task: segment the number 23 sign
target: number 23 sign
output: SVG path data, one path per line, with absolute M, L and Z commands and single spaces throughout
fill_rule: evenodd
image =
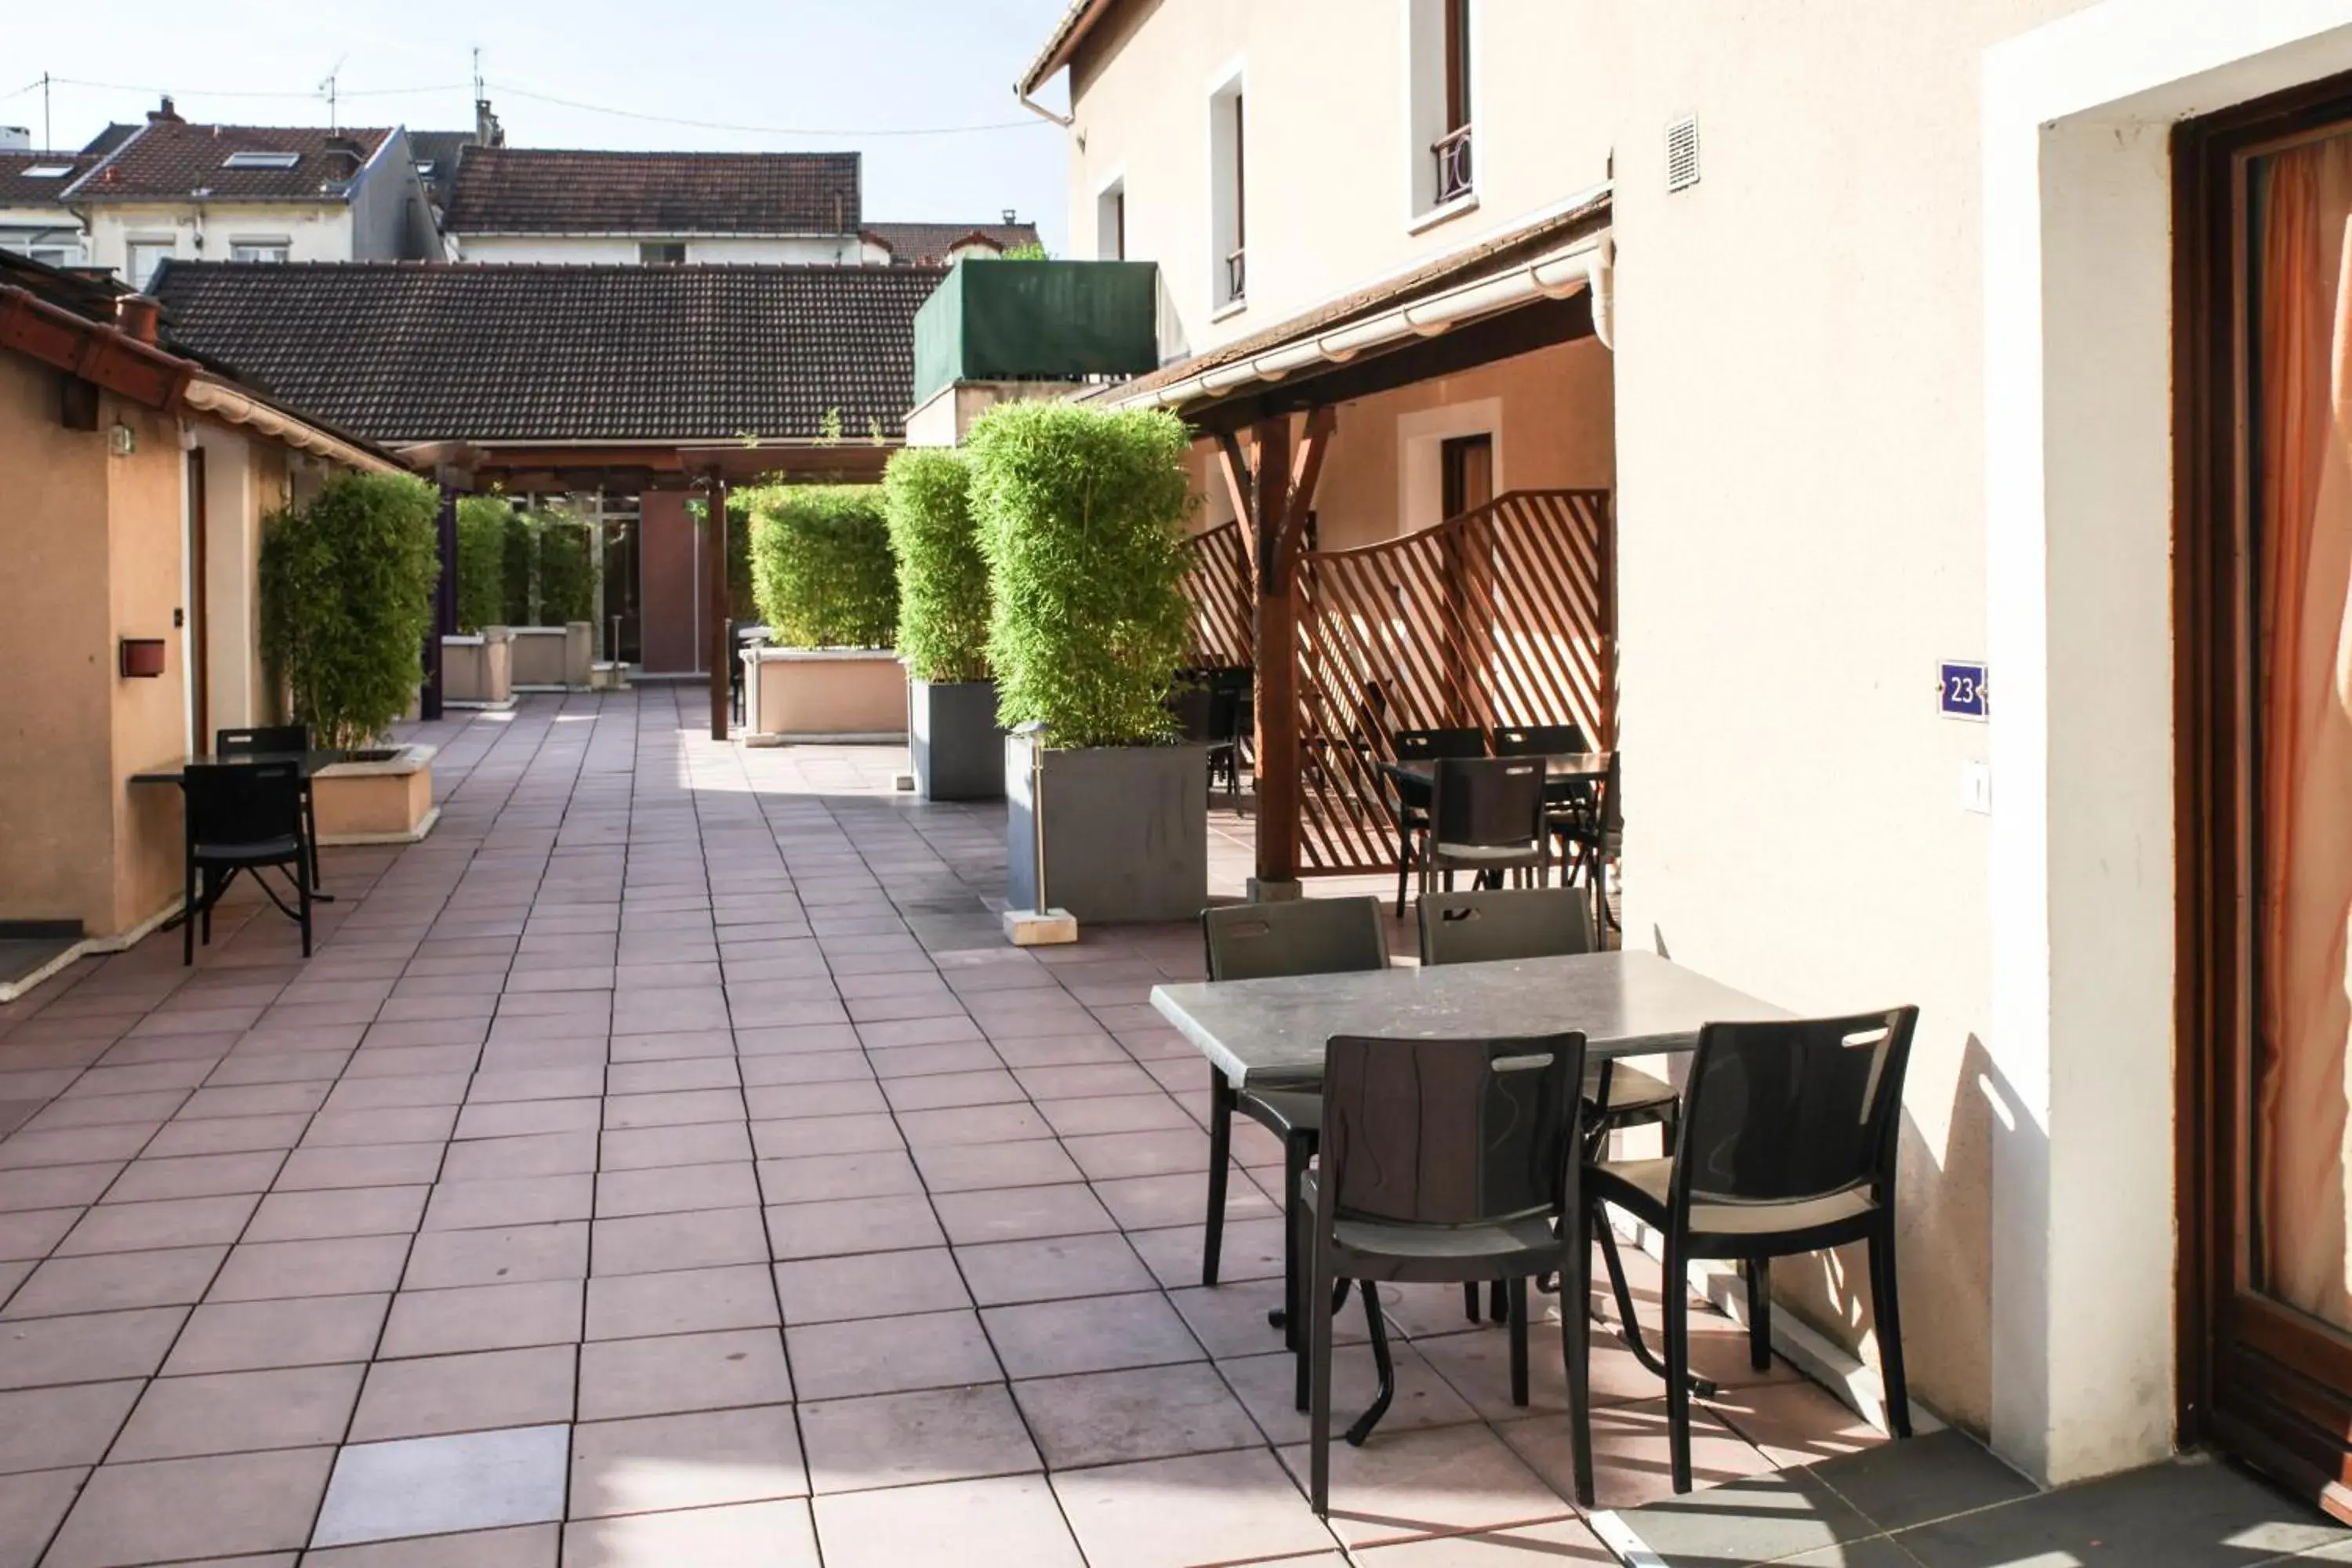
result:
M 1939 710 L 1944 716 L 1976 721 L 1989 719 L 1987 667 L 1984 663 L 1947 661 L 1939 665 Z

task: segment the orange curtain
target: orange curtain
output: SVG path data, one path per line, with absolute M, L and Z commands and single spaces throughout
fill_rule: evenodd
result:
M 2260 550 L 2261 763 L 2263 953 L 2254 1115 L 2264 1293 L 2342 1328 L 2352 1329 L 2352 1286 L 2347 1283 L 2347 1215 L 2352 1215 L 2352 1160 L 2347 1154 L 2347 1105 L 2352 1105 L 2352 985 L 2347 977 L 2347 919 L 2352 919 L 2352 137 L 2343 135 L 2272 156 L 2253 259 L 2258 277 L 2255 524 Z

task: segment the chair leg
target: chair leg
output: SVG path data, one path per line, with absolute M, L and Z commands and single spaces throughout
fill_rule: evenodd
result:
M 1328 1516 L 1329 1436 L 1333 1328 L 1331 1314 L 1318 1311 L 1311 1313 L 1308 1332 L 1309 1355 L 1310 1503 L 1318 1517 Z M 1330 1286 L 1331 1260 L 1320 1237 L 1310 1237 L 1308 1272 L 1311 1283 L 1309 1299 L 1320 1302 Z
M 196 867 L 192 853 L 185 862 L 184 874 L 184 904 L 181 918 L 184 939 L 184 966 L 193 966 L 194 949 L 198 893 Z
M 1321 1299 L 1304 1290 L 1300 1248 L 1294 1240 L 1285 1247 L 1285 1331 L 1286 1343 L 1296 1346 L 1299 1322 L 1305 1316 L 1328 1317 L 1326 1313 L 1308 1313 L 1306 1304 Z M 1299 1211 L 1297 1222 L 1286 1229 L 1286 1238 L 1302 1236 L 1306 1218 L 1298 1195 L 1312 1150 L 1307 1139 L 1295 1133 L 1285 1140 L 1284 1205 L 1286 1212 Z
M 1212 1079 L 1210 1100 L 1210 1151 L 1202 1279 L 1203 1287 L 1214 1287 L 1218 1282 L 1223 1226 L 1227 1201 L 1234 1091 L 1223 1070 L 1213 1064 L 1209 1068 Z
M 1576 1233 L 1561 1277 L 1563 1301 L 1561 1322 L 1566 1384 L 1573 1450 L 1573 1501 L 1589 1510 L 1595 1502 L 1589 1397 L 1589 1321 L 1581 1303 L 1590 1298 L 1593 1207 L 1580 1203 L 1567 1222 Z M 1571 1298 L 1578 1304 L 1571 1308 L 1566 1304 Z
M 1490 1284 L 1488 1294 L 1489 1318 L 1497 1322 L 1507 1321 L 1510 1312 L 1503 1282 L 1496 1281 Z
M 1347 1430 L 1345 1437 L 1349 1446 L 1360 1447 L 1392 1403 L 1395 1384 L 1393 1362 L 1374 1284 L 1369 1279 L 1359 1282 L 1367 1316 L 1368 1332 L 1376 1367 L 1378 1385 L 1375 1400 Z
M 1902 1343 L 1895 1240 L 1891 1215 L 1868 1243 L 1874 1312 L 1880 1352 L 1885 1405 L 1890 1433 L 1899 1438 L 1912 1436 Z
M 1298 1300 L 1291 1296 L 1283 1310 L 1286 1346 L 1293 1354 L 1295 1370 L 1295 1409 L 1303 1415 L 1310 1409 L 1312 1333 L 1299 1327 L 1300 1315 L 1296 1310 Z M 1311 1242 L 1311 1215 L 1303 1205 L 1294 1203 L 1285 1210 L 1286 1257 L 1304 1260 Z M 1348 1282 L 1339 1280 L 1335 1289 L 1344 1292 Z
M 312 890 L 311 881 L 298 854 L 295 877 L 298 885 L 299 916 L 303 957 L 307 959 L 312 955 L 312 918 L 311 914 Z
M 1769 1258 L 1757 1258 L 1747 1260 L 1744 1266 L 1748 1318 L 1748 1337 L 1752 1369 L 1761 1372 L 1769 1370 L 1771 1361 Z
M 1406 900 L 1408 877 L 1412 866 L 1412 836 L 1409 828 L 1400 825 L 1398 852 L 1399 865 L 1396 906 L 1396 915 L 1399 920 L 1403 917 Z
M 1507 1282 L 1508 1310 L 1509 1366 L 1511 1395 L 1514 1405 L 1524 1407 L 1529 1404 L 1528 1322 L 1526 1278 L 1517 1276 Z
M 1687 1375 L 1688 1342 L 1686 1267 L 1677 1237 L 1670 1234 L 1664 1249 L 1663 1280 L 1664 1358 L 1672 1490 L 1681 1495 L 1692 1490 L 1690 1450 L 1690 1387 Z
M 1478 1284 L 1472 1282 L 1463 1285 L 1464 1304 L 1467 1320 L 1475 1324 L 1483 1321 L 1481 1296 Z

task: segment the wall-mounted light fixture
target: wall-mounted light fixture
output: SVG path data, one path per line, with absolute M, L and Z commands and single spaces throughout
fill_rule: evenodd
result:
M 122 678 L 158 678 L 165 673 L 166 639 L 123 637 L 119 642 L 119 671 Z
M 110 450 L 114 456 L 126 457 L 134 453 L 137 447 L 136 431 L 127 424 L 118 422 L 110 430 Z

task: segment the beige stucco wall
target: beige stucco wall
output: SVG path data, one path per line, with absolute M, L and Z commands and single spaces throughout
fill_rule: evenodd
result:
M 116 685 L 110 600 L 106 437 L 59 426 L 59 375 L 12 353 L 0 355 L 0 669 L 7 670 L 7 699 L 0 704 L 0 843 L 6 846 L 7 874 L 0 877 L 0 920 L 80 919 L 93 930 L 105 929 L 113 916 L 110 696 Z
M 177 419 L 110 396 L 102 424 L 131 429 L 136 450 L 108 458 L 109 596 L 113 639 L 127 637 L 166 638 L 166 673 L 160 679 L 116 679 L 110 727 L 115 778 L 183 755 L 190 749 L 188 671 L 184 642 L 173 619 L 187 603 L 184 557 L 185 458 Z M 101 930 L 119 931 L 152 915 L 180 889 L 183 880 L 181 813 L 177 792 L 170 787 L 118 784 L 114 795 L 115 842 L 111 919 Z

